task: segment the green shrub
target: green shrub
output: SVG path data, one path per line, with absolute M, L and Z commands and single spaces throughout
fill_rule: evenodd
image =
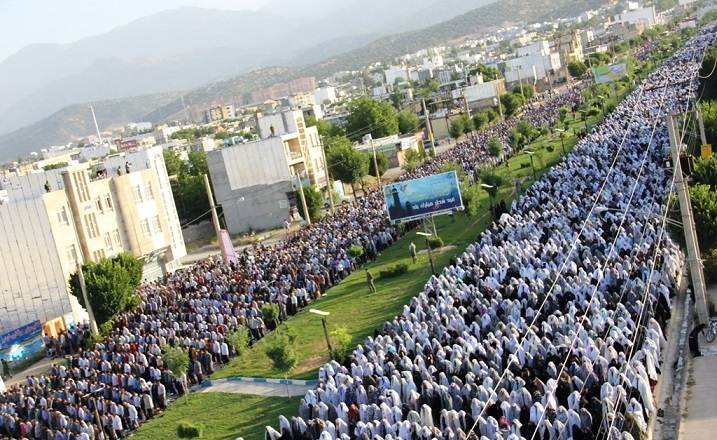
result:
M 398 264 L 385 270 L 379 271 L 379 276 L 382 278 L 390 278 L 399 276 L 404 274 L 408 272 L 408 264 Z
M 701 256 L 705 259 L 704 264 L 704 277 L 708 284 L 717 283 L 717 248 L 715 248 Z
M 342 364 L 346 357 L 352 351 L 350 350 L 351 344 L 351 335 L 346 326 L 336 326 L 330 333 L 330 338 L 332 342 L 332 357 Z
M 523 162 L 525 163 L 521 163 L 520 166 L 521 170 L 523 168 L 528 168 L 530 167 L 530 163 Z
M 596 116 L 600 114 L 600 109 L 596 108 L 597 107 L 592 107 L 587 111 L 587 115 L 591 117 L 592 117 Z
M 435 237 L 430 237 L 428 238 L 428 242 L 431 248 L 432 249 L 436 249 L 442 247 L 443 247 L 444 243 L 443 239 L 441 237 L 433 236 Z
M 202 426 L 186 422 L 181 422 L 178 424 L 177 431 L 178 437 L 183 438 L 202 438 L 203 430 Z
M 546 148 L 547 151 L 552 153 L 554 150 L 554 146 L 552 145 L 548 145 Z
M 356 258 L 364 254 L 364 250 L 362 246 L 358 245 L 354 244 L 356 245 L 352 245 L 347 251 L 347 254 L 351 257 Z

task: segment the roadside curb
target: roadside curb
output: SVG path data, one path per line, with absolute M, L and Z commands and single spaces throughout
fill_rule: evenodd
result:
M 223 379 L 205 380 L 201 383 L 201 387 L 208 387 L 225 382 L 231 382 L 240 381 L 258 383 L 265 383 L 287 385 L 310 386 L 318 385 L 318 380 L 304 380 L 286 379 L 264 378 L 238 377 L 229 377 Z

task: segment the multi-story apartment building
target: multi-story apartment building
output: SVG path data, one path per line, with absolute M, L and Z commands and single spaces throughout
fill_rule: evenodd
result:
M 85 164 L 5 179 L 1 184 L 5 202 L 0 207 L 0 221 L 3 226 L 0 245 L 0 334 L 39 320 L 49 334 L 65 328 L 71 323 L 81 321 L 86 315 L 76 300 L 69 292 L 67 281 L 80 263 L 113 256 L 121 252 L 127 252 L 144 261 L 144 279 L 153 279 L 179 266 L 179 260 L 186 252 L 165 166 L 161 148 L 155 147 L 146 150 L 114 156 L 93 167 Z
M 232 234 L 253 230 L 259 230 L 280 227 L 289 216 L 289 209 L 294 200 L 294 189 L 299 179 L 304 183 L 320 188 L 327 185 L 327 177 L 322 155 L 322 149 L 316 127 L 306 127 L 301 110 L 290 110 L 280 113 L 259 117 L 256 122 L 260 140 L 221 148 L 207 153 L 207 161 L 212 181 L 215 198 L 222 207 L 227 231 Z

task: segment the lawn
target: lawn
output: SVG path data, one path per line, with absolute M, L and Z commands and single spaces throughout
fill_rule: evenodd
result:
M 290 418 L 298 415 L 298 399 L 275 397 L 252 396 L 228 393 L 195 393 L 190 395 L 188 405 L 182 399 L 170 405 L 166 411 L 146 423 L 132 435 L 132 440 L 165 440 L 171 438 L 178 438 L 177 423 L 184 422 L 200 425 L 204 428 L 202 438 L 216 440 L 233 440 L 240 436 L 247 440 L 260 440 L 264 438 L 265 424 L 269 423 L 278 426 L 278 415 L 284 415 Z
M 384 323 L 401 313 L 410 298 L 420 292 L 431 275 L 428 257 L 425 252 L 419 254 L 417 263 L 413 265 L 408 250 L 409 241 L 413 241 L 420 250 L 425 249 L 425 239 L 412 230 L 383 253 L 376 261 L 365 266 L 375 275 L 376 294 L 369 294 L 364 271 L 358 270 L 328 291 L 328 295 L 318 300 L 308 307 L 328 312 L 327 323 L 329 332 L 339 326 L 345 326 L 352 337 L 351 346 L 355 347 Z M 305 309 L 290 319 L 289 324 L 297 336 L 297 346 L 298 366 L 289 376 L 298 379 L 315 379 L 319 368 L 330 359 L 320 317 Z M 473 243 L 489 222 L 488 205 L 488 194 L 483 192 L 481 203 L 483 209 L 477 218 L 458 213 L 454 224 L 447 215 L 434 218 L 438 234 L 444 241 L 445 246 L 442 252 L 433 251 L 434 265 L 438 274 L 451 258 L 461 254 L 469 244 Z M 249 351 L 215 373 L 212 378 L 222 378 L 234 376 L 283 378 L 283 373 L 274 369 L 263 349 L 273 340 L 274 335 L 270 334 L 259 342 Z M 522 154 L 510 159 L 510 168 L 501 167 L 496 171 L 505 178 L 505 183 L 500 189 L 495 201 L 505 200 L 508 207 L 516 195 L 510 179 L 517 177 L 522 179 L 531 173 L 529 155 Z M 540 139 L 527 148 L 537 151 L 534 160 L 538 178 L 561 160 L 562 150 L 559 137 Z M 378 275 L 380 271 L 401 263 L 409 265 L 409 271 L 401 276 L 385 279 Z M 567 151 L 576 143 L 575 136 L 567 136 L 564 141 Z M 548 143 L 554 146 L 552 153 L 544 148 Z M 574 124 L 584 124 L 579 118 Z M 523 186 L 529 186 L 531 180 Z

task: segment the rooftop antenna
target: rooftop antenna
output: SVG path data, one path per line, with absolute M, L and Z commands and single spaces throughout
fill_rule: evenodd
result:
M 184 100 L 184 96 L 182 94 L 181 99 L 185 117 L 185 123 L 187 124 L 189 123 L 189 119 L 188 114 L 187 107 Z
M 101 147 L 103 144 L 103 140 L 100 132 L 95 114 L 92 106 L 89 106 L 91 111 L 94 123 L 98 137 L 100 145 Z

